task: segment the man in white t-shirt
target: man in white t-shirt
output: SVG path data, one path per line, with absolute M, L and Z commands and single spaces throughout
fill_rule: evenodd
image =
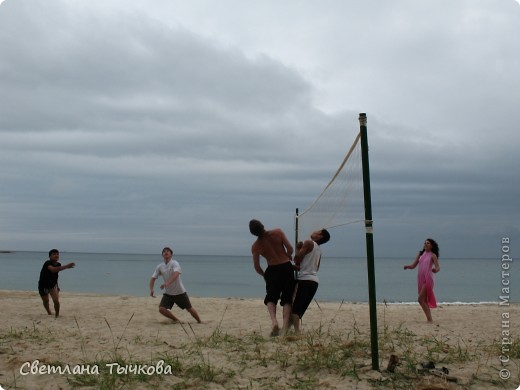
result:
M 163 262 L 157 266 L 150 280 L 150 296 L 154 297 L 154 285 L 157 278 L 162 275 L 164 282 L 160 287 L 164 291 L 163 296 L 159 305 L 159 312 L 166 317 L 178 323 L 178 318 L 174 316 L 171 310 L 175 303 L 182 309 L 186 309 L 198 323 L 201 323 L 200 317 L 196 311 L 192 306 L 181 279 L 181 268 L 178 262 L 172 258 L 173 252 L 169 247 L 165 247 L 162 252 Z
M 297 243 L 297 250 L 294 259 L 298 274 L 296 287 L 296 291 L 292 306 L 292 323 L 297 334 L 299 330 L 300 321 L 313 298 L 318 288 L 319 280 L 317 274 L 319 269 L 321 258 L 321 250 L 320 246 L 330 240 L 330 234 L 325 228 L 312 233 L 310 239 Z

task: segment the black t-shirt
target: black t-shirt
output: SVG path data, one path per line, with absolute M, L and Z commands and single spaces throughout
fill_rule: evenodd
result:
M 57 284 L 58 280 L 58 272 L 51 272 L 48 268 L 49 266 L 58 267 L 62 264 L 58 262 L 54 263 L 50 260 L 47 260 L 42 267 L 40 274 L 39 285 L 40 288 L 53 288 Z

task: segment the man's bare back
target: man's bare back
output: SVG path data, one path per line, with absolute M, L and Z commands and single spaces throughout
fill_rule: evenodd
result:
M 251 220 L 249 226 L 250 232 L 258 238 L 253 244 L 251 250 L 252 251 L 254 267 L 257 273 L 264 277 L 264 271 L 260 265 L 260 255 L 266 259 L 268 266 L 273 266 L 289 262 L 292 258 L 293 248 L 290 243 L 285 234 L 281 229 L 277 228 L 270 230 L 266 230 L 261 222 L 257 220 Z
M 280 229 L 273 229 L 264 232 L 255 242 L 252 247 L 253 254 L 257 253 L 259 255 L 265 258 L 269 266 L 278 265 L 290 261 L 293 249 L 282 230 Z
M 264 225 L 259 221 L 254 219 L 249 222 L 250 233 L 257 237 L 251 248 L 255 270 L 259 275 L 263 277 L 266 283 L 266 295 L 264 302 L 267 307 L 272 323 L 272 329 L 271 336 L 277 336 L 279 333 L 279 327 L 276 315 L 276 307 L 279 299 L 283 309 L 283 327 L 282 332 L 284 335 L 288 331 L 290 324 L 292 298 L 294 290 L 294 274 L 292 266 L 289 261 L 292 259 L 293 248 L 283 231 L 278 228 L 270 230 L 265 230 Z M 268 265 L 266 274 L 260 264 L 260 256 L 264 257 Z

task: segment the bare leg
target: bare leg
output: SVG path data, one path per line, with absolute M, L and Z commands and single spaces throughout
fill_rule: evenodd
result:
M 192 315 L 192 317 L 196 319 L 198 323 L 200 323 L 202 322 L 196 310 L 192 307 L 186 310 Z
M 178 318 L 174 316 L 170 310 L 164 307 L 159 307 L 159 312 L 164 316 L 174 321 L 175 322 L 179 322 Z
M 294 314 L 292 314 L 291 317 L 292 323 L 294 326 L 295 332 L 296 334 L 300 334 L 300 319 L 298 315 Z
M 279 327 L 278 322 L 276 316 L 276 304 L 272 302 L 268 302 L 267 305 L 268 313 L 269 313 L 272 324 L 272 329 L 271 336 L 278 336 L 279 332 Z
M 427 302 L 426 292 L 426 288 L 427 287 L 423 286 L 419 294 L 418 301 L 426 316 L 428 322 L 433 322 L 431 314 L 431 311 Z
M 45 308 L 48 314 L 48 315 L 52 315 L 52 313 L 50 309 L 49 302 L 49 295 L 47 294 L 48 295 L 41 296 L 44 308 Z
M 55 317 L 57 318 L 59 317 L 60 307 L 59 296 L 59 292 L 57 287 L 54 288 L 49 291 L 49 294 L 51 297 L 52 298 L 55 311 Z
M 286 335 L 290 327 L 291 323 L 291 311 L 292 307 L 290 303 L 283 305 L 283 324 L 282 335 Z

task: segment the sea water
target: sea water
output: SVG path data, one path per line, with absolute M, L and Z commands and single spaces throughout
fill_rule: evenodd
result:
M 154 269 L 162 260 L 161 254 L 121 254 L 60 252 L 61 264 L 76 262 L 76 268 L 60 272 L 59 283 L 62 293 L 71 292 L 118 295 L 149 296 L 149 282 Z M 180 255 L 175 254 L 174 258 L 181 264 L 183 283 L 191 297 L 227 297 L 264 299 L 265 291 L 264 281 L 254 270 L 251 256 L 214 256 Z M 502 276 L 501 259 L 470 259 L 440 258 L 441 271 L 435 275 L 435 292 L 438 302 L 451 303 L 477 303 L 500 302 L 502 293 Z M 368 302 L 368 280 L 366 258 L 354 258 L 323 257 L 319 273 L 320 283 L 315 299 L 319 301 L 344 302 Z M 404 258 L 375 258 L 376 296 L 378 302 L 399 303 L 415 302 L 417 295 L 417 270 L 403 270 L 403 265 L 411 263 L 410 259 Z M 18 252 L 0 253 L 0 290 L 36 290 L 40 269 L 49 256 L 46 252 Z M 509 302 L 520 302 L 520 270 L 511 264 L 508 280 L 510 287 Z M 160 294 L 160 280 L 155 285 L 155 295 Z M 261 265 L 266 268 L 263 259 Z

